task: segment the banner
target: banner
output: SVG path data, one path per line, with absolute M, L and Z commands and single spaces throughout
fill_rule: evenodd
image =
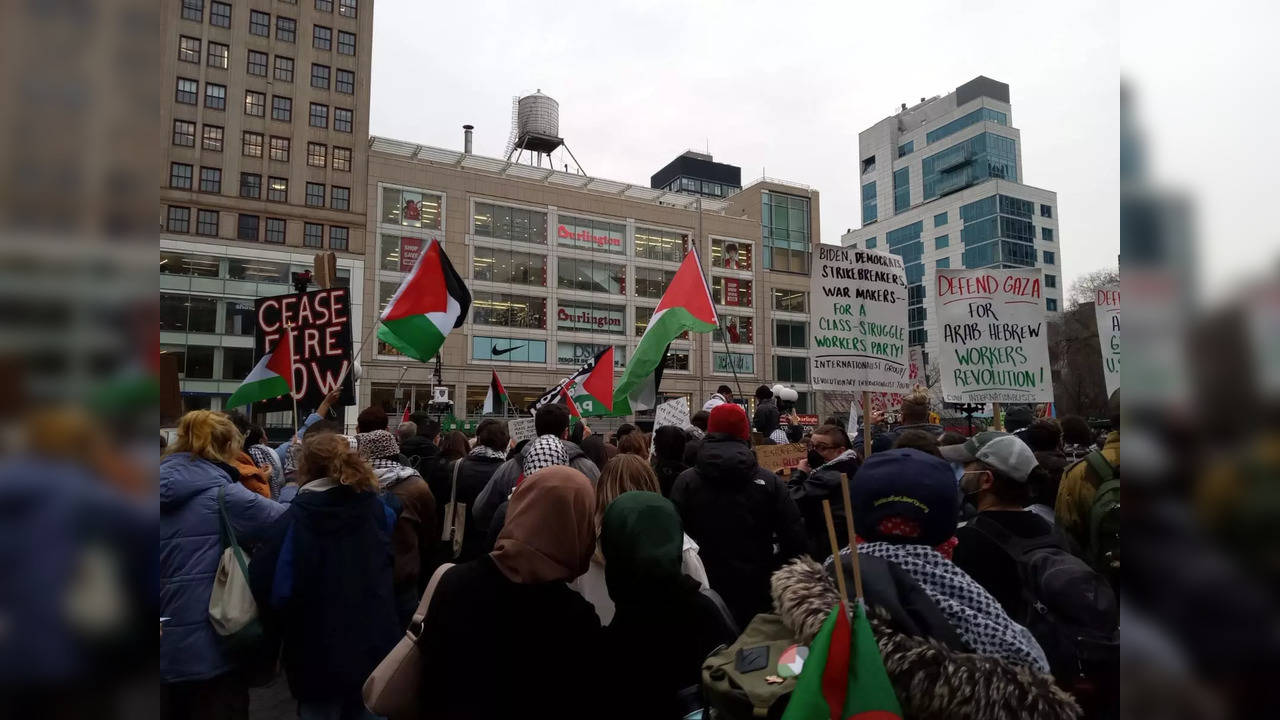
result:
M 269 352 L 286 330 L 291 333 L 294 358 L 293 394 L 301 417 L 316 409 L 328 393 L 337 386 L 339 378 L 344 378 L 339 406 L 355 404 L 354 381 L 352 371 L 352 334 L 349 290 L 345 286 L 302 293 L 260 298 L 255 301 L 255 329 L 254 358 L 261 358 Z M 257 404 L 257 409 L 268 412 L 293 410 L 293 400 L 286 396 Z
M 1098 334 L 1101 350 L 1106 390 L 1108 397 L 1120 386 L 1120 290 L 1119 284 L 1097 289 L 1095 299 L 1095 309 Z
M 936 274 L 935 315 L 938 324 L 939 360 L 944 399 L 949 402 L 1004 402 L 1021 403 L 1052 402 L 1053 396 L 1045 320 L 1045 300 L 1043 296 L 1042 271 L 1038 268 L 1022 269 L 937 269 Z
M 802 443 L 792 443 L 794 444 L 770 445 L 760 445 L 754 448 L 758 463 L 763 468 L 771 472 L 775 472 L 787 468 L 794 468 L 807 457 L 807 447 Z
M 811 332 L 813 343 L 810 358 L 810 384 L 817 390 L 871 390 L 902 392 L 910 389 L 907 344 L 907 296 L 905 272 L 901 258 L 888 253 L 819 244 L 811 280 Z
M 688 398 L 682 396 L 658 405 L 655 410 L 655 418 L 653 429 L 670 425 L 684 429 L 689 426 L 690 411 Z

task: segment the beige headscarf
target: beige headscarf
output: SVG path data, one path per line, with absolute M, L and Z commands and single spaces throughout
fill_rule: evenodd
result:
M 596 541 L 595 498 L 591 482 L 579 471 L 567 466 L 557 465 L 539 470 L 525 478 L 511 497 L 504 526 L 491 556 L 504 575 L 514 582 L 524 584 L 571 580 L 587 572 Z

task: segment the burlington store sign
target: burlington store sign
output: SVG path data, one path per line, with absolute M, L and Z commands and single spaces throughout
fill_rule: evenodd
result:
M 597 234 L 591 230 L 585 229 L 578 230 L 572 229 L 563 224 L 559 224 L 557 232 L 558 237 L 562 240 L 570 240 L 574 246 L 602 248 L 621 251 L 624 241 L 623 233 L 616 234 L 606 229 L 600 229 L 601 234 Z
M 561 304 L 557 311 L 557 326 L 562 329 L 571 330 L 583 330 L 620 333 L 624 332 L 625 312 L 623 308 L 593 307 L 585 307 Z

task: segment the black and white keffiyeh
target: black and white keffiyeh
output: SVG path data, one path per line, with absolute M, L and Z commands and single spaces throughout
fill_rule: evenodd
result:
M 478 444 L 469 451 L 469 456 L 474 457 L 493 458 L 491 459 L 505 460 L 507 456 L 505 452 L 493 449 L 487 446 Z
M 858 544 L 859 551 L 894 563 L 914 578 L 955 628 L 962 640 L 978 654 L 996 657 L 1026 665 L 1042 672 L 1049 672 L 1049 666 L 1043 651 L 1030 632 L 1009 617 L 995 598 L 962 570 L 931 547 L 923 545 L 880 542 Z M 843 558 L 848 558 L 849 548 L 840 551 Z
M 569 461 L 567 452 L 561 439 L 553 435 L 542 435 L 534 440 L 524 458 L 522 467 L 523 473 L 526 477 L 538 470 L 555 465 L 568 465 Z

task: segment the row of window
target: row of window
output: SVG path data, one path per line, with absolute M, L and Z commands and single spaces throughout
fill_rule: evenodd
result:
M 249 34 L 268 38 L 271 33 L 271 17 L 270 13 L 250 9 L 249 18 Z M 297 19 L 277 14 L 275 25 L 275 38 L 283 42 L 296 43 Z M 216 27 L 231 28 L 232 8 L 230 4 L 216 1 L 211 3 L 209 22 Z M 204 0 L 182 0 L 182 18 L 202 23 L 204 19 Z M 333 41 L 333 29 L 325 26 L 313 25 L 313 47 L 324 50 L 331 50 Z M 355 55 L 356 34 L 339 30 L 338 35 L 338 52 L 342 54 Z M 340 15 L 353 18 L 357 16 L 357 0 L 338 0 L 338 11 Z M 333 0 L 316 0 L 317 10 L 333 12 Z
M 243 241 L 286 244 L 286 219 L 240 213 L 237 219 L 236 238 Z M 180 206 L 167 206 L 166 231 L 172 233 L 187 234 L 193 232 L 192 208 Z M 218 238 L 220 215 L 218 211 L 195 208 L 194 234 Z M 303 246 L 307 247 L 324 248 L 325 226 L 318 223 L 304 222 Z M 328 226 L 329 249 L 348 251 L 350 229 L 343 226 Z
M 199 64 L 201 56 L 201 39 L 180 35 L 178 55 L 180 61 Z M 269 53 L 248 49 L 246 59 L 246 73 L 251 76 L 266 77 L 268 72 Z M 207 45 L 207 66 L 220 69 L 229 69 L 229 46 L 211 41 Z M 293 58 L 275 55 L 272 76 L 274 80 L 292 83 L 294 79 L 295 62 Z M 333 69 L 328 65 L 312 62 L 310 84 L 314 88 L 329 90 Z M 355 71 L 338 69 L 333 90 L 345 94 L 354 94 Z
M 246 157 L 262 158 L 266 151 L 272 161 L 289 162 L 291 149 L 291 138 L 276 136 L 268 138 L 261 133 L 245 130 L 242 134 L 242 155 Z M 177 146 L 194 147 L 196 134 L 196 122 L 175 119 L 173 123 L 172 143 Z M 224 127 L 206 124 L 202 128 L 201 149 L 213 152 L 222 152 L 224 147 Z M 329 164 L 330 147 L 323 143 L 307 142 L 307 166 L 323 168 Z M 352 148 L 332 146 L 332 170 L 350 172 L 352 161 Z M 185 186 L 173 183 L 171 171 L 171 187 L 189 187 L 189 183 Z
M 159 271 L 163 275 L 172 275 L 260 282 L 264 283 L 291 284 L 291 272 L 304 270 L 310 267 L 309 261 L 305 266 L 256 258 L 223 258 L 161 250 Z M 351 271 L 339 267 L 337 282 L 338 286 L 348 286 Z M 237 334 L 251 334 L 246 331 Z
M 715 197 L 727 197 L 741 190 L 740 186 L 685 177 L 676 177 L 664 189 L 676 192 L 686 192 Z
M 199 84 L 196 80 L 179 77 L 176 84 L 175 101 L 181 104 L 196 105 L 199 95 Z M 246 89 L 244 103 L 244 115 L 264 118 L 266 112 L 266 93 Z M 226 110 L 226 85 L 206 82 L 204 107 L 217 110 Z M 271 120 L 283 122 L 292 122 L 293 103 L 291 98 L 272 94 L 271 101 Z M 352 133 L 354 124 L 354 110 L 347 108 L 334 107 L 332 129 L 339 132 Z M 309 109 L 309 126 L 328 129 L 330 109 L 328 105 L 312 102 Z

